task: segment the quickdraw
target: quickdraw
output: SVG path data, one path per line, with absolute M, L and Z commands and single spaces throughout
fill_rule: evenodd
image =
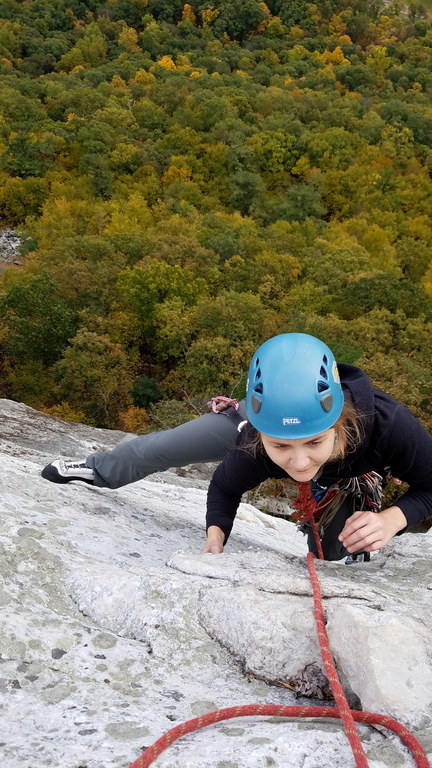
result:
M 238 401 L 234 399 L 222 396 L 214 396 L 207 404 L 211 409 L 214 413 L 218 413 L 225 412 L 229 407 L 233 407 L 238 412 L 239 405 Z
M 221 396 L 214 396 L 207 404 L 214 413 L 223 415 L 233 422 L 239 432 L 241 431 L 243 427 L 247 424 L 247 420 L 242 417 L 239 411 L 239 404 L 237 400 Z

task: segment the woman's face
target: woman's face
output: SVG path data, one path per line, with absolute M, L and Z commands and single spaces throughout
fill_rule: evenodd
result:
M 262 443 L 269 458 L 288 473 L 293 479 L 299 482 L 307 482 L 313 479 L 323 464 L 335 457 L 334 453 L 336 438 L 336 432 L 333 427 L 324 432 L 308 438 L 288 440 L 271 437 L 261 433 Z

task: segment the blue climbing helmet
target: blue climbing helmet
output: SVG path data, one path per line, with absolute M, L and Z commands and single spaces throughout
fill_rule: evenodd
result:
M 340 416 L 345 401 L 334 356 L 330 349 L 320 340 L 310 335 L 299 333 L 287 333 L 273 337 L 262 344 L 254 355 L 249 370 L 246 399 L 246 408 L 248 419 L 257 430 L 272 437 L 287 439 L 302 439 L 321 433 L 333 426 Z

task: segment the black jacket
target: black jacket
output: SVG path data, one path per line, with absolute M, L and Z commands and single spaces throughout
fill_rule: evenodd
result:
M 324 466 L 318 482 L 323 486 L 328 486 L 340 479 L 356 477 L 373 470 L 384 476 L 386 469 L 390 469 L 390 474 L 409 484 L 409 490 L 394 503 L 402 510 L 408 522 L 406 530 L 432 516 L 432 438 L 410 411 L 384 392 L 373 387 L 367 375 L 360 368 L 340 363 L 338 367 L 345 397 L 351 400 L 362 417 L 364 437 L 359 447 L 343 459 L 329 462 Z M 207 501 L 207 527 L 214 525 L 222 529 L 228 539 L 242 494 L 269 478 L 279 478 L 290 477 L 285 471 L 269 459 L 263 450 L 259 449 L 254 457 L 246 447 L 257 433 L 249 423 L 241 433 L 236 444 L 227 454 L 214 473 L 209 487 Z

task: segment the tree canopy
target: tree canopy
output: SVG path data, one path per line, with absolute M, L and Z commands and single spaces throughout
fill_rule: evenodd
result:
M 365 0 L 216 0 L 185 3 L 181 0 L 32 0 L 0 0 L 0 225 L 22 233 L 23 266 L 5 271 L 0 283 L 0 394 L 72 419 L 82 418 L 99 426 L 151 428 L 163 412 L 170 423 L 215 393 L 243 395 L 248 361 L 255 347 L 271 334 L 296 330 L 320 335 L 342 360 L 363 366 L 376 383 L 401 399 L 431 428 L 430 332 L 432 325 L 432 14 L 429 2 Z

